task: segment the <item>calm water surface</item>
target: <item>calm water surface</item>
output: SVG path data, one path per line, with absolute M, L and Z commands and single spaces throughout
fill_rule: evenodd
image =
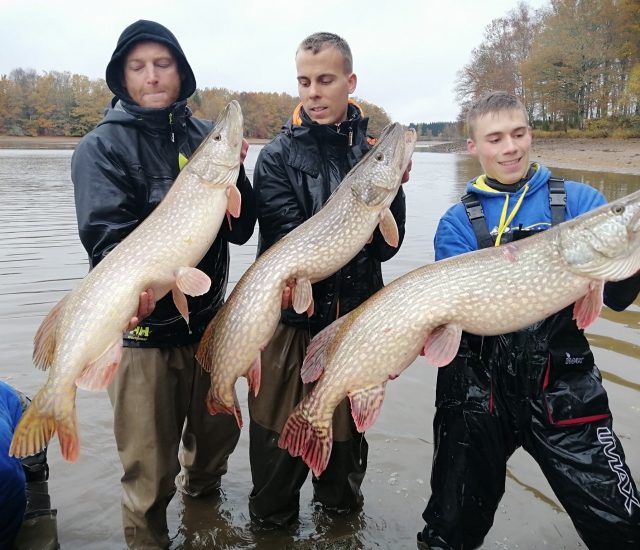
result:
M 313 505 L 308 481 L 302 492 L 300 524 L 287 533 L 254 534 L 248 521 L 247 496 L 251 488 L 248 458 L 248 428 L 243 430 L 240 442 L 232 457 L 221 495 L 202 501 L 175 496 L 167 512 L 174 548 L 415 548 L 415 534 L 422 526 L 421 513 L 428 497 L 432 443 L 431 424 L 434 412 L 435 369 L 419 359 L 388 387 L 381 415 L 367 435 L 370 445 L 369 469 L 363 485 L 365 504 L 362 512 L 348 519 L 329 518 Z M 87 257 L 78 240 L 69 170 L 71 151 L 0 150 L 0 335 L 0 378 L 32 395 L 44 384 L 47 375 L 31 366 L 32 339 L 39 324 L 51 307 L 87 273 Z M 78 391 L 77 402 L 81 436 L 81 457 L 75 465 L 63 462 L 56 437 L 49 446 L 51 504 L 58 509 L 58 529 L 62 548 L 122 549 L 120 506 L 120 465 L 112 432 L 111 410 L 106 392 Z M 581 546 L 570 521 L 534 462 L 524 451 L 517 451 L 510 461 L 506 492 L 483 548 L 571 549 Z M 414 156 L 411 180 L 405 187 L 408 207 L 407 232 L 403 248 L 384 268 L 387 282 L 433 259 L 432 239 L 437 221 L 446 208 L 464 194 L 464 182 L 479 170 L 475 160 L 463 155 L 417 152 Z M 630 468 L 640 482 L 640 306 L 637 302 L 621 315 L 605 309 L 588 333 L 605 380 L 615 418 L 615 428 L 624 445 Z M 556 170 L 557 175 L 590 183 L 612 199 L 640 189 L 640 178 L 615 174 Z M 230 284 L 234 284 L 254 259 L 256 235 L 243 247 L 232 247 Z M 250 176 L 260 146 L 251 146 L 246 165 Z M 246 384 L 240 380 L 239 396 L 246 395 Z M 243 413 L 247 418 L 246 399 L 242 400 Z

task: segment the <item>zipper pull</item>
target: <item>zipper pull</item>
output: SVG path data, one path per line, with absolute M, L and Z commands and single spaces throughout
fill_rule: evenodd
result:
M 351 147 L 353 144 L 353 129 L 350 127 L 348 135 L 348 145 Z
M 175 143 L 175 137 L 173 129 L 173 113 L 169 113 L 170 134 L 172 144 L 173 143 Z

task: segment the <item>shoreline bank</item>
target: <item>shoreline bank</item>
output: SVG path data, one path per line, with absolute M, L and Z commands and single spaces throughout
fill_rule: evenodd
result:
M 606 138 L 538 139 L 534 137 L 531 160 L 551 167 L 627 174 L 640 176 L 640 139 L 623 140 Z M 67 137 L 19 137 L 0 135 L 0 149 L 73 149 L 81 138 Z M 467 154 L 465 140 L 459 140 L 431 145 L 427 142 L 419 142 L 420 151 L 444 153 Z M 250 144 L 265 144 L 271 140 L 265 139 L 248 139 Z

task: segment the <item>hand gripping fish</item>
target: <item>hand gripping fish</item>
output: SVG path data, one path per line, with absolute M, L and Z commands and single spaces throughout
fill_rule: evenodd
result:
M 80 455 L 75 400 L 76 387 L 92 390 L 105 389 L 113 377 L 121 359 L 123 334 L 130 320 L 137 312 L 140 293 L 151 287 L 158 299 L 171 291 L 177 308 L 188 323 L 189 313 L 185 294 L 196 297 L 209 291 L 211 281 L 205 273 L 195 268 L 212 244 L 226 215 L 239 216 L 241 204 L 240 194 L 235 185 L 239 174 L 243 119 L 239 103 L 230 103 L 220 115 L 215 126 L 183 169 L 160 204 L 127 238 L 120 243 L 67 295 L 50 311 L 35 334 L 33 358 L 36 366 L 49 370 L 49 376 L 18 424 L 10 448 L 10 455 L 20 457 L 36 454 L 47 445 L 56 430 L 65 460 L 75 462 Z
M 209 412 L 234 414 L 240 427 L 242 420 L 234 385 L 240 376 L 246 376 L 251 390 L 258 394 L 260 383 L 260 353 L 272 337 L 281 315 L 281 296 L 288 282 L 294 280 L 293 305 L 296 312 L 313 311 L 312 284 L 329 276 L 348 263 L 369 240 L 378 224 L 387 243 L 398 247 L 398 229 L 389 207 L 397 193 L 415 145 L 416 131 L 404 129 L 400 124 L 391 124 L 385 128 L 375 145 L 347 175 L 320 211 L 272 246 L 254 262 L 237 283 L 224 306 L 220 309 L 205 331 L 196 356 L 202 366 L 211 376 L 211 388 L 207 399 Z
M 396 378 L 422 352 L 430 363 L 439 367 L 450 363 L 457 353 L 462 331 L 486 337 L 511 332 L 541 320 L 573 303 L 578 328 L 585 328 L 597 318 L 601 309 L 604 282 L 628 278 L 640 269 L 640 195 L 639 191 L 536 235 L 503 246 L 467 253 L 421 267 L 395 280 L 346 316 L 339 319 L 316 336 L 309 345 L 301 372 L 304 383 L 318 380 L 314 388 L 299 404 L 286 423 L 279 440 L 279 446 L 302 458 L 317 476 L 326 468 L 332 446 L 332 419 L 335 407 L 347 395 L 350 399 L 352 415 L 359 431 L 363 432 L 375 422 L 383 402 L 387 380 Z

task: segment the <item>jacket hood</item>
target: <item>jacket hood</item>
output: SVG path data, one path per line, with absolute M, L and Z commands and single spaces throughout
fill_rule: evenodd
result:
M 123 84 L 123 62 L 128 52 L 134 44 L 144 41 L 152 41 L 167 46 L 176 58 L 181 76 L 181 86 L 178 101 L 186 99 L 192 95 L 196 88 L 196 82 L 194 74 L 178 41 L 171 31 L 162 25 L 153 21 L 145 20 L 138 20 L 126 28 L 119 37 L 116 47 L 106 69 L 106 81 L 110 90 L 120 99 L 132 101 Z
M 490 187 L 486 182 L 486 174 L 469 181 L 466 186 L 467 193 L 475 193 L 481 196 L 489 197 L 504 196 L 504 192 L 498 191 Z M 535 171 L 531 177 L 527 182 L 529 194 L 530 193 L 546 186 L 548 179 L 551 175 L 549 169 L 536 163 L 530 165 Z M 521 195 L 521 190 L 513 194 L 517 196 Z

